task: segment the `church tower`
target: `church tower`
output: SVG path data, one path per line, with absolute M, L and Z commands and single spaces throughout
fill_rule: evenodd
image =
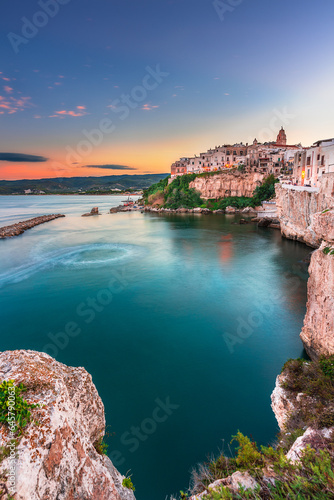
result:
M 277 137 L 276 145 L 286 145 L 287 143 L 287 138 L 286 133 L 282 126 Z

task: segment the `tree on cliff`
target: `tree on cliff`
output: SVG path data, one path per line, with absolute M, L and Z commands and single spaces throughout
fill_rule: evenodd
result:
M 263 202 L 261 201 L 269 200 L 275 196 L 275 184 L 279 182 L 279 180 L 275 178 L 273 174 L 270 174 L 264 181 L 261 186 L 259 186 L 254 190 L 253 197 L 253 206 L 257 206 L 261 204 Z

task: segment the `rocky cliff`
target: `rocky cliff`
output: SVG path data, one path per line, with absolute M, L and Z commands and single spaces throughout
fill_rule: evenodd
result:
M 246 174 L 233 170 L 233 171 L 221 173 L 214 175 L 202 176 L 198 176 L 194 181 L 190 183 L 189 187 L 194 188 L 201 193 L 201 197 L 205 199 L 212 199 L 216 198 L 240 196 L 251 197 L 256 187 L 261 185 L 265 176 L 259 173 L 250 173 Z
M 289 444 L 286 457 L 294 462 L 299 460 L 303 451 L 308 444 L 315 450 L 331 448 L 334 435 L 334 429 L 332 415 L 332 407 L 331 392 L 328 392 L 326 405 L 323 404 L 324 387 L 329 383 L 311 362 L 301 362 L 297 360 L 290 360 L 287 366 L 277 378 L 275 388 L 271 396 L 272 408 L 280 428 L 282 440 L 288 438 Z M 304 388 L 300 382 L 300 374 L 304 375 Z M 300 434 L 297 438 L 296 431 Z M 295 433 L 295 438 L 290 439 Z
M 324 174 L 322 178 L 319 190 L 311 192 L 293 187 L 276 186 L 277 206 L 282 235 L 290 239 L 294 239 L 303 242 L 316 249 L 312 254 L 309 270 L 307 311 L 304 321 L 301 337 L 307 352 L 311 358 L 315 359 L 321 355 L 334 355 L 334 256 L 331 252 L 334 246 L 334 174 Z
M 312 234 L 321 244 L 320 248 L 313 252 L 309 269 L 308 292 L 307 312 L 304 321 L 304 325 L 300 336 L 307 352 L 312 359 L 315 359 L 321 355 L 334 355 L 334 209 L 323 213 L 315 214 L 312 221 Z
M 303 242 L 312 247 L 317 248 L 321 244 L 321 240 L 312 227 L 315 214 L 334 207 L 334 174 L 324 174 L 321 179 L 321 185 L 319 189 L 311 191 L 303 190 L 300 187 L 276 185 L 276 202 L 279 220 L 280 220 L 282 235 L 287 238 L 297 240 Z
M 89 374 L 82 368 L 72 368 L 59 363 L 46 354 L 29 351 L 5 351 L 0 354 L 0 380 L 14 380 L 16 385 L 23 383 L 27 390 L 24 394 L 24 399 L 31 404 L 38 404 L 40 407 L 32 409 L 32 420 L 23 430 L 23 435 L 18 437 L 15 446 L 15 470 L 16 482 L 14 500 L 134 500 L 133 491 L 122 486 L 123 477 L 115 468 L 108 457 L 97 452 L 96 447 L 105 434 L 105 417 L 103 404 Z M 11 468 L 10 457 L 7 452 L 11 438 L 7 424 L 2 423 L 0 430 L 1 459 L 0 466 L 0 499 L 7 499 L 11 490 L 8 472 Z

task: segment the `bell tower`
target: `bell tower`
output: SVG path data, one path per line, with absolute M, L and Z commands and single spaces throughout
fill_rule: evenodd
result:
M 276 145 L 286 145 L 287 143 L 287 138 L 286 133 L 282 126 L 277 137 Z

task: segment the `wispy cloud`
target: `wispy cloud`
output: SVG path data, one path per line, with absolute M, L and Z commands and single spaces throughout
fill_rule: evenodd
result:
M 122 165 L 109 164 L 107 165 L 87 165 L 83 167 L 86 168 L 103 169 L 120 170 L 137 170 L 136 168 Z
M 41 162 L 45 162 L 49 159 L 42 156 L 31 155 L 27 154 L 15 153 L 0 153 L 0 161 L 15 162 L 33 162 L 37 163 Z
M 141 109 L 146 111 L 150 111 L 154 109 L 159 108 L 159 106 L 157 105 L 152 105 L 148 103 L 146 104 L 144 104 L 141 108 Z
M 85 115 L 88 114 L 85 110 L 86 110 L 86 106 L 77 106 L 75 110 L 65 110 L 55 111 L 54 114 L 49 116 L 49 117 L 54 118 L 63 118 L 66 116 L 76 117 L 80 117 Z
M 0 114 L 13 114 L 19 111 L 23 111 L 33 105 L 31 101 L 31 97 L 23 97 L 21 93 L 17 91 L 12 87 L 8 85 L 4 85 L 3 88 L 5 94 L 4 96 L 0 95 Z M 4 81 L 8 82 L 12 79 L 5 77 L 1 77 Z
M 19 111 L 23 111 L 28 108 L 32 106 L 31 99 L 30 97 L 19 97 L 7 96 L 9 97 L 0 96 L 0 114 L 13 114 Z

